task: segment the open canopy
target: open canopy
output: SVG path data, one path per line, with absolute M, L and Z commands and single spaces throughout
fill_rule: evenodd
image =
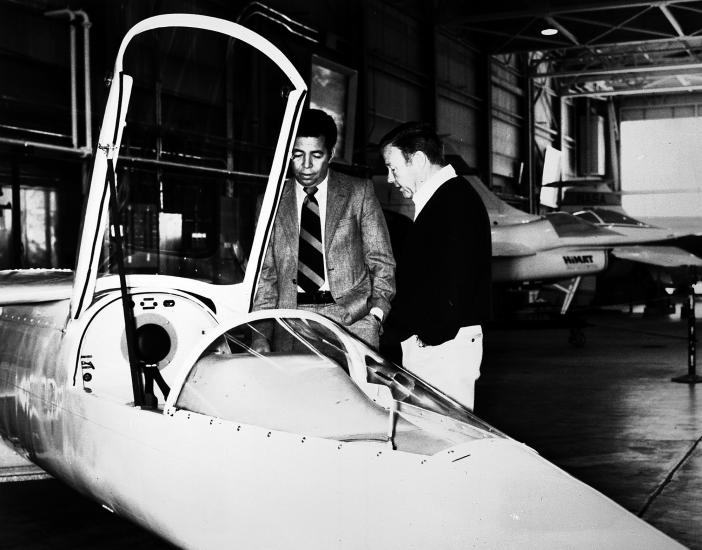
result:
M 131 29 L 120 46 L 100 136 L 82 230 L 71 313 L 75 319 L 91 303 L 97 277 L 116 273 L 115 227 L 120 226 L 126 274 L 159 274 L 221 285 L 238 285 L 230 293 L 232 310 L 248 310 L 261 256 L 270 229 L 289 156 L 289 151 L 306 90 L 305 83 L 286 57 L 271 43 L 238 24 L 194 14 L 172 14 L 146 19 Z M 140 79 L 155 79 L 185 95 L 190 85 L 211 89 L 212 103 L 222 105 L 225 115 L 213 110 L 210 121 L 189 120 L 186 112 L 166 103 L 151 111 L 153 99 L 140 85 Z M 266 102 L 265 117 L 253 130 L 245 112 L 258 98 L 240 77 L 253 69 L 270 84 L 274 101 Z M 162 64 L 180 63 L 178 71 L 148 73 L 137 60 L 153 47 L 165 49 Z M 210 66 L 185 62 L 177 56 L 194 40 L 206 45 L 213 61 Z M 109 213 L 109 176 L 115 176 L 120 219 Z M 157 119 L 158 135 L 146 133 L 142 118 L 151 112 Z M 169 130 L 175 127 L 192 129 L 192 142 Z M 178 82 L 160 81 L 165 73 Z M 222 135 L 207 135 L 218 126 Z M 155 33 L 158 39 L 146 37 Z

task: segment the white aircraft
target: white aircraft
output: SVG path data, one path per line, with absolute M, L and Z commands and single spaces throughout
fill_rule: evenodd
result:
M 655 243 L 654 246 L 643 244 L 635 244 L 628 246 L 618 246 L 612 249 L 612 255 L 617 258 L 646 264 L 658 274 L 657 278 L 669 280 L 669 286 L 677 286 L 673 279 L 677 278 L 679 284 L 689 285 L 696 282 L 696 275 L 689 270 L 679 268 L 696 268 L 700 266 L 699 260 L 701 228 L 699 223 L 689 222 L 678 228 L 659 226 L 633 218 L 620 210 L 596 207 L 589 207 L 572 213 L 577 217 L 601 228 L 612 230 L 622 235 L 626 235 L 645 243 Z
M 278 49 L 263 38 L 233 23 L 199 15 L 169 14 L 146 19 L 129 31 L 120 47 L 96 155 L 75 271 L 29 270 L 0 273 L 0 435 L 19 452 L 60 480 L 180 547 L 201 549 L 458 548 L 590 548 L 647 549 L 683 548 L 678 543 L 497 430 L 405 370 L 389 363 L 333 322 L 314 314 L 281 310 L 249 313 L 253 291 L 275 212 L 306 87 L 300 75 Z M 130 213 L 153 219 L 136 201 L 135 172 L 116 173 L 133 80 L 123 70 L 123 56 L 132 39 L 149 30 L 181 27 L 211 31 L 252 47 L 286 75 L 292 87 L 284 101 L 283 119 L 258 220 L 235 202 L 244 200 L 243 186 L 231 186 L 215 198 L 237 219 L 222 215 L 213 241 L 208 227 L 191 230 L 189 254 L 162 251 L 163 234 L 149 245 L 150 233 Z M 249 345 L 262 322 L 275 327 L 282 343 L 269 354 L 256 354 Z M 242 270 L 233 282 L 219 275 L 226 258 L 218 252 L 217 261 L 197 255 L 200 241 L 211 242 Z M 170 211 L 158 219 L 162 234 L 169 225 L 195 223 Z M 167 173 L 159 181 L 165 206 L 169 203 Z M 251 218 L 251 245 L 245 246 L 244 216 Z M 578 249 L 568 253 L 584 259 L 591 252 Z M 181 194 L 186 205 L 197 195 Z M 115 190 L 126 204 L 119 210 Z
M 500 283 L 545 282 L 570 279 L 568 287 L 554 286 L 565 293 L 561 312 L 566 314 L 583 276 L 598 274 L 607 268 L 610 255 L 662 268 L 702 267 L 702 258 L 668 242 L 682 236 L 679 232 L 643 223 L 612 211 L 609 216 L 617 216 L 617 222 L 600 223 L 601 219 L 580 212 L 576 215 L 565 212 L 555 212 L 541 216 L 529 214 L 510 206 L 485 187 L 477 176 L 465 176 L 478 192 L 486 206 L 492 226 L 493 282 Z

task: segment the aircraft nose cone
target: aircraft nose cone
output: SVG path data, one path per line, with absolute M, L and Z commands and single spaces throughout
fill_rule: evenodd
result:
M 566 473 L 541 457 L 528 447 L 509 440 L 484 440 L 470 443 L 454 449 L 452 453 L 442 452 L 437 457 L 464 471 L 468 486 L 482 496 L 480 506 L 486 513 L 488 529 L 478 537 L 489 540 L 493 529 L 499 530 L 508 543 L 503 547 L 552 549 L 569 548 L 610 548 L 640 550 L 679 549 L 684 547 L 597 491 Z

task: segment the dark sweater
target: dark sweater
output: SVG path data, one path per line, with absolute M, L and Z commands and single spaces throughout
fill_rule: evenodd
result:
M 480 196 L 466 180 L 460 177 L 455 177 L 441 185 L 423 208 L 410 228 L 397 258 L 397 292 L 385 325 L 385 345 L 397 346 L 401 341 L 415 334 L 426 344 L 438 345 L 454 338 L 461 327 L 482 324 L 491 318 L 491 242 L 489 217 Z

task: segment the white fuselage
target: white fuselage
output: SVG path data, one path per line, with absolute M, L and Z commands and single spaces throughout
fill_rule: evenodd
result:
M 129 395 L 128 366 L 125 356 L 99 357 L 98 346 L 121 340 L 123 329 L 113 321 L 116 292 L 107 293 L 86 312 L 86 321 L 65 324 L 69 299 L 26 305 L 4 305 L 0 321 L 0 337 L 4 343 L 0 374 L 0 434 L 33 462 L 100 503 L 185 548 L 425 548 L 506 547 L 585 548 L 604 546 L 623 548 L 674 548 L 675 543 L 603 496 L 559 470 L 526 447 L 503 437 L 470 438 L 432 453 L 392 450 L 385 441 L 343 441 L 281 431 L 160 405 L 155 411 L 134 407 Z M 193 330 L 196 341 L 211 339 L 216 333 L 216 317 L 203 310 L 199 319 L 180 291 L 156 290 L 154 286 L 134 294 L 152 299 L 146 303 L 173 301 L 171 321 L 179 343 L 189 340 L 182 330 Z M 163 372 L 175 394 L 196 357 L 176 350 Z M 441 417 L 426 412 L 420 426 L 443 434 Z M 137 310 L 137 322 L 154 320 L 157 310 Z M 191 323 L 178 324 L 179 306 Z
M 681 546 L 635 516 L 487 424 L 409 372 L 390 363 L 333 322 L 314 313 L 279 310 L 249 312 L 275 215 L 306 90 L 305 81 L 275 45 L 238 24 L 196 14 L 167 14 L 143 20 L 129 30 L 118 52 L 85 210 L 75 273 L 34 270 L 0 273 L 0 436 L 37 465 L 116 513 L 129 518 L 180 547 L 198 549 L 349 549 L 576 548 L 661 549 Z M 232 41 L 248 44 L 284 73 L 290 82 L 263 200 L 256 202 L 257 219 L 244 240 L 236 223 L 213 238 L 216 252 L 227 249 L 242 271 L 239 281 L 217 286 L 196 268 L 189 279 L 178 270 L 191 265 L 191 251 L 154 249 L 146 253 L 164 257 L 157 275 L 126 273 L 122 256 L 131 249 L 120 241 L 125 225 L 107 212 L 116 174 L 133 79 L 123 71 L 123 55 L 132 38 L 143 32 L 172 27 L 213 31 Z M 546 223 L 528 221 L 519 228 L 506 227 L 501 257 L 529 258 L 558 249 Z M 285 329 L 301 350 L 256 351 L 248 342 L 274 322 Z M 571 265 L 588 268 L 593 251 L 574 239 L 563 253 Z M 154 407 L 134 406 L 155 397 L 137 387 L 156 372 L 170 388 L 156 390 Z M 200 265 L 216 271 L 223 263 L 204 256 Z M 220 189 L 237 190 L 227 176 Z M 110 221 L 112 240 L 108 245 L 103 237 Z

